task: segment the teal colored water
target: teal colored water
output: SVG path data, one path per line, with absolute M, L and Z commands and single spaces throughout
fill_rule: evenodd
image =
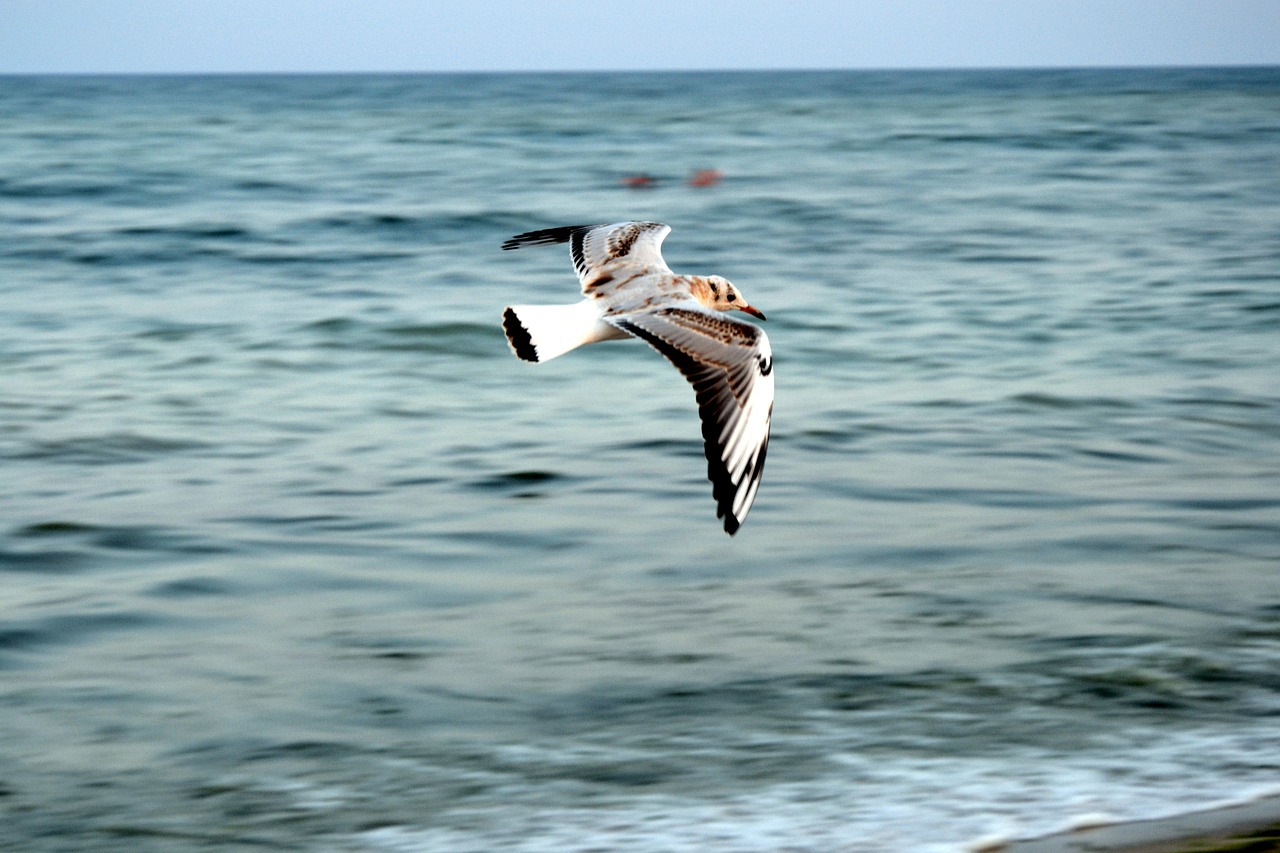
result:
M 1148 818 L 1280 790 L 1280 69 L 1061 72 L 121 78 L 0 78 L 0 847 L 25 850 L 626 851 L 956 851 L 980 838 L 1031 836 L 1098 816 Z M 664 252 L 674 270 L 725 275 L 767 314 L 778 388 L 768 466 L 751 518 L 731 540 L 716 523 L 691 390 L 671 367 L 637 341 L 599 344 L 536 367 L 513 358 L 499 328 L 505 303 L 573 301 L 577 287 L 564 246 L 502 253 L 503 239 L 538 227 L 649 218 L 673 225 Z M 706 167 L 724 174 L 714 187 L 685 182 Z M 623 186 L 637 173 L 657 179 L 649 190 Z

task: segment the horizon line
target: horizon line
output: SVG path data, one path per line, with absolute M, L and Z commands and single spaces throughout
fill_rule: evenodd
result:
M 1280 63 L 1222 62 L 1217 63 L 1049 64 L 1042 65 L 868 66 L 818 66 L 699 68 L 653 68 L 631 69 L 624 68 L 490 69 L 443 69 L 239 70 L 33 70 L 0 70 L 0 77 L 201 77 L 224 76 L 349 76 L 510 75 L 519 74 L 542 75 L 635 74 L 682 74 L 895 72 L 944 73 L 1022 71 L 1128 71 L 1280 69 Z

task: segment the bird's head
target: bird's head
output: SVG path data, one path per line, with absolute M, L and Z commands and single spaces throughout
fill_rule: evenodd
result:
M 725 278 L 713 275 L 705 278 L 706 294 L 697 294 L 700 302 L 710 308 L 721 311 L 739 310 L 752 315 L 762 320 L 766 319 L 763 313 L 749 304 L 735 286 Z

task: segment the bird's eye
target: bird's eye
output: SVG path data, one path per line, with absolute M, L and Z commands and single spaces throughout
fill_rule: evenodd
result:
M 732 293 L 730 293 L 727 297 L 727 301 L 728 301 L 732 302 L 736 300 L 736 294 Z

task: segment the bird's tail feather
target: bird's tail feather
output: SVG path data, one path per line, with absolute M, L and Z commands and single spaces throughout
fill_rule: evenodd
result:
M 589 300 L 569 305 L 518 305 L 505 307 L 503 318 L 503 327 L 512 350 L 521 359 L 532 362 L 545 362 L 586 343 L 618 337 L 626 337 L 624 333 L 601 320 L 599 307 Z

